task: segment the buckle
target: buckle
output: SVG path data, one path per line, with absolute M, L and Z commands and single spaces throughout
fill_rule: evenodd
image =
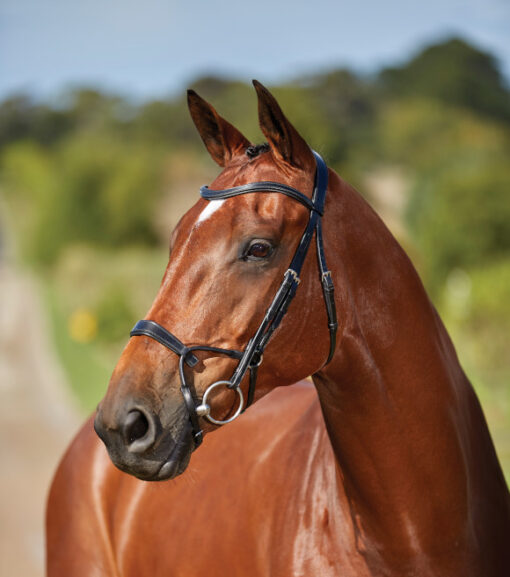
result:
M 299 285 L 301 281 L 296 271 L 290 268 L 285 272 L 287 273 L 291 276 L 298 286 Z

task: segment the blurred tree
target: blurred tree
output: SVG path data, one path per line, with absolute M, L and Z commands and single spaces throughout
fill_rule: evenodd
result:
M 98 330 L 98 337 L 100 340 L 113 343 L 125 340 L 126 336 L 136 320 L 137 316 L 130 303 L 126 288 L 116 283 L 106 287 L 100 300 L 95 308 L 95 317 L 99 319 Z
M 30 260 L 41 261 L 41 254 L 47 252 L 47 245 L 60 241 L 59 235 L 53 236 L 54 231 L 50 229 L 51 234 L 46 231 L 45 238 L 40 239 L 40 223 L 46 213 L 58 209 L 58 198 L 54 197 L 57 189 L 58 172 L 50 154 L 35 142 L 25 141 L 10 145 L 4 152 L 2 159 L 2 188 L 5 192 L 14 216 L 15 231 L 22 254 Z
M 414 191 L 409 211 L 411 229 L 423 256 L 424 267 L 429 287 L 437 294 L 451 271 L 455 269 L 471 270 L 510 257 L 510 203 L 507 198 L 510 187 L 510 172 L 504 159 L 479 158 L 476 163 L 456 165 L 425 180 L 420 180 Z
M 120 131 L 125 122 L 129 123 L 137 111 L 124 99 L 119 96 L 106 93 L 102 93 L 97 90 L 90 88 L 80 88 L 68 93 L 63 99 L 66 105 L 66 112 L 73 120 L 77 130 L 92 132 L 116 132 Z
M 180 99 L 175 101 L 163 101 L 159 100 L 150 102 L 142 105 L 133 121 L 132 134 L 135 139 L 146 142 L 150 145 L 155 144 L 166 146 L 169 148 L 180 147 L 189 147 L 195 144 L 194 140 L 195 134 L 194 128 L 187 115 L 184 100 Z
M 489 156 L 505 154 L 508 150 L 509 132 L 505 125 L 481 118 L 472 112 L 428 99 L 409 98 L 405 99 L 399 98 L 381 105 L 373 136 L 376 149 L 374 159 L 383 163 L 401 164 L 425 177 L 435 171 L 441 166 L 448 167 L 455 163 L 469 164 L 480 156 Z
M 155 243 L 154 218 L 156 202 L 161 193 L 158 181 L 161 164 L 160 156 L 155 149 L 144 149 L 110 138 L 77 134 L 51 153 L 34 144 L 28 143 L 11 146 L 3 156 L 4 180 L 9 198 L 21 218 L 17 223 L 25 254 L 36 262 L 53 263 L 67 244 L 77 242 L 108 246 L 117 246 L 141 243 L 150 245 Z
M 387 68 L 380 73 L 379 81 L 388 97 L 416 96 L 433 98 L 448 104 L 467 108 L 491 117 L 510 121 L 510 93 L 505 84 L 494 57 L 459 38 L 453 38 L 427 48 L 402 67 Z
M 0 150 L 11 143 L 23 140 L 31 139 L 42 144 L 48 145 L 54 143 L 67 134 L 74 128 L 72 119 L 66 111 L 54 109 L 48 106 L 35 104 L 27 95 L 17 95 L 7 99 L 0 104 Z
M 328 129 L 328 138 L 325 144 L 331 161 L 335 164 L 345 163 L 349 157 L 356 157 L 360 150 L 370 145 L 371 139 L 367 137 L 375 118 L 376 103 L 374 99 L 374 89 L 369 81 L 361 78 L 348 69 L 339 69 L 313 77 L 305 84 L 313 95 L 313 107 L 321 112 L 323 123 Z

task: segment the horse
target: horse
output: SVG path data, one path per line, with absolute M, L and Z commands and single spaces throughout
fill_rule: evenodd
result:
M 158 293 L 144 320 L 137 323 L 113 373 L 105 397 L 70 446 L 57 471 L 49 495 L 47 513 L 47 577 L 104 575 L 111 576 L 344 576 L 445 576 L 502 577 L 510 573 L 510 497 L 480 404 L 458 360 L 455 349 L 410 260 L 370 205 L 314 153 L 264 86 L 255 81 L 260 127 L 268 143 L 255 146 L 194 91 L 188 91 L 189 111 L 203 141 L 222 172 L 178 224 L 171 237 L 169 261 Z

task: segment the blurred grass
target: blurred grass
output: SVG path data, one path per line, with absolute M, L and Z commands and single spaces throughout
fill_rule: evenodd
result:
M 510 484 L 510 395 L 508 387 L 504 388 L 503 387 L 495 388 L 475 380 L 474 386 L 482 407 L 489 426 L 490 432 L 495 445 L 497 454 L 504 472 L 508 486 Z
M 130 330 L 138 318 L 143 318 L 158 289 L 167 262 L 167 251 L 160 249 L 129 249 L 112 252 L 95 250 L 80 245 L 68 249 L 63 260 L 52 274 L 43 274 L 43 292 L 51 320 L 54 340 L 57 351 L 68 377 L 71 388 L 84 412 L 92 412 L 104 394 L 111 374 L 120 354 L 128 339 Z M 88 311 L 98 322 L 98 332 L 88 341 L 77 340 L 70 329 L 70 321 L 76 309 Z M 111 301 L 121 294 L 127 305 L 122 307 L 111 307 Z M 104 312 L 105 305 L 109 313 Z M 107 294 L 106 305 L 104 298 Z
M 58 354 L 68 378 L 72 390 L 84 412 L 89 413 L 93 411 L 104 394 L 113 366 L 103 358 L 95 343 L 80 343 L 71 339 L 68 330 L 68 318 L 59 303 L 61 290 L 45 281 L 43 292 L 52 325 L 53 340 Z
M 496 314 L 503 316 L 504 310 L 496 305 L 502 299 L 510 298 L 510 284 L 502 285 L 493 279 L 490 271 L 468 277 L 469 291 L 464 298 L 455 298 L 445 289 L 439 311 L 456 349 L 461 365 L 474 387 L 481 404 L 508 484 L 510 485 L 510 386 L 510 374 L 502 360 L 504 354 L 509 354 L 510 340 L 507 333 L 495 338 L 499 324 L 493 320 L 488 309 L 492 307 L 497 309 Z M 471 307 L 483 319 L 482 323 L 478 322 L 473 326 Z M 490 294 L 485 308 L 481 302 L 488 290 Z M 506 263 L 503 276 L 507 276 L 506 270 L 510 271 L 510 264 Z

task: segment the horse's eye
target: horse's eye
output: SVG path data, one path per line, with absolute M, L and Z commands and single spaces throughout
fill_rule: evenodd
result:
M 272 246 L 269 242 L 260 240 L 256 240 L 251 243 L 246 250 L 243 256 L 244 260 L 260 260 L 268 258 L 271 254 L 272 250 Z

